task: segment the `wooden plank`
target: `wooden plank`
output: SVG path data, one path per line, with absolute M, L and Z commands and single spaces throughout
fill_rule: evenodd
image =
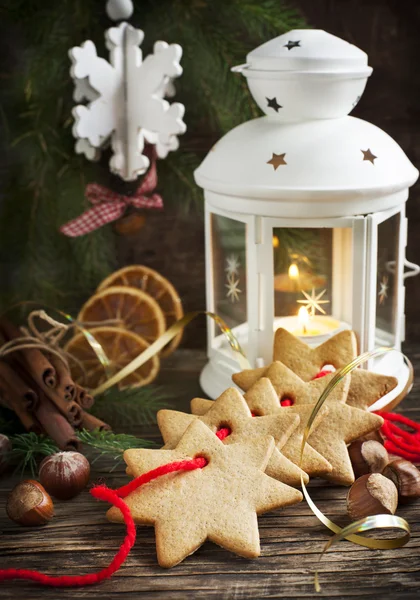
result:
M 153 528 L 139 526 L 137 542 L 125 565 L 111 580 L 89 588 L 60 590 L 45 588 L 23 582 L 0 584 L 0 599 L 15 600 L 38 599 L 55 600 L 59 597 L 74 600 L 85 598 L 99 599 L 150 598 L 154 600 L 196 599 L 239 600 L 259 598 L 314 598 L 313 575 L 319 555 L 330 534 L 318 521 L 305 503 L 259 517 L 262 554 L 258 559 L 251 561 L 233 555 L 209 542 L 171 571 L 157 566 Z M 19 478 L 14 475 L 0 478 L 0 546 L 1 568 L 16 566 L 52 573 L 80 574 L 97 570 L 109 563 L 124 537 L 124 527 L 106 522 L 105 516 L 106 506 L 93 500 L 87 490 L 71 502 L 56 502 L 56 518 L 44 528 L 32 529 L 21 528 L 9 521 L 4 510 L 7 495 Z M 420 586 L 420 502 L 399 508 L 398 514 L 410 523 L 413 537 L 404 548 L 384 552 L 362 548 L 346 542 L 334 546 L 324 557 L 319 568 L 323 597 L 340 598 L 389 598 L 401 600 L 417 597 Z M 175 402 L 178 409 L 187 410 L 190 398 L 201 393 L 198 386 L 198 373 L 206 361 L 203 353 L 179 351 L 166 363 L 159 381 L 182 383 L 182 392 Z M 319 481 L 312 481 L 310 487 L 311 495 L 320 509 L 339 524 L 346 525 L 345 502 L 347 490 Z M 123 464 L 110 474 L 110 459 L 103 459 L 94 466 L 93 480 L 104 478 L 110 487 L 118 487 L 127 481 Z M 403 405 L 404 412 L 420 421 L 420 380 L 416 379 L 412 392 Z M 128 424 L 126 429 L 160 441 L 156 426 L 146 429 Z M 414 362 L 416 372 L 420 372 L 420 348 L 408 346 L 406 352 Z

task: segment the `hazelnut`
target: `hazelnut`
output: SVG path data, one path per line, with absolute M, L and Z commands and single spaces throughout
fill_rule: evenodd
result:
M 12 445 L 8 437 L 4 434 L 0 434 L 0 473 L 2 473 L 7 467 L 9 463 L 9 459 L 10 453 L 12 449 Z
M 388 479 L 379 473 L 364 474 L 356 480 L 349 490 L 347 498 L 347 511 L 350 517 L 354 520 L 358 520 L 370 516 L 378 514 L 394 514 L 396 510 L 398 502 L 398 494 L 396 486 Z
M 389 462 L 389 458 L 388 453 L 384 446 L 378 442 L 373 440 L 362 441 L 361 439 L 352 443 L 348 448 L 349 455 L 353 468 L 356 479 L 357 478 L 365 474 L 379 472 L 380 474 Z
M 53 516 L 53 504 L 52 499 L 40 483 L 34 480 L 24 480 L 16 485 L 9 495 L 7 502 L 6 509 L 9 518 L 19 524 L 25 526 L 37 526 L 46 524 Z
M 90 466 L 89 462 L 83 454 L 71 450 L 66 452 L 59 452 L 43 459 L 39 468 L 39 477 L 41 482 L 52 496 L 62 500 L 67 500 L 72 498 L 79 494 L 86 486 L 89 480 L 90 474 Z
M 398 492 L 398 498 L 400 503 L 408 503 L 413 501 L 420 497 L 420 473 L 416 466 L 409 461 L 404 459 L 397 459 L 388 464 L 384 470 L 383 475 L 392 481 L 396 485 Z

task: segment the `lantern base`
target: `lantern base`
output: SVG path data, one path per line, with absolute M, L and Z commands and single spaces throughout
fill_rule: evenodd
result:
M 393 357 L 392 363 L 387 356 L 374 360 L 369 370 L 381 374 L 394 376 L 398 379 L 398 383 L 397 387 L 374 403 L 369 409 L 371 411 L 386 410 L 390 410 L 400 402 L 411 390 L 413 379 L 413 373 L 411 365 L 406 364 L 402 356 L 390 353 L 389 357 Z M 239 371 L 239 366 L 234 367 L 232 361 L 227 358 L 224 360 L 222 354 L 211 358 L 202 371 L 200 377 L 200 385 L 207 396 L 213 400 L 220 396 L 227 388 L 232 387 L 239 389 L 232 381 L 232 375 Z

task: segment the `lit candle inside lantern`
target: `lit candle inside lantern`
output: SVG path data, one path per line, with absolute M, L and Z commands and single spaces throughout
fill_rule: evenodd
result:
M 289 267 L 288 272 L 288 276 L 292 283 L 293 291 L 297 291 L 298 289 L 299 275 L 300 277 L 299 269 L 296 263 L 292 263 Z
M 309 319 L 310 319 L 307 309 L 303 306 L 299 309 L 298 316 L 298 322 L 301 327 L 303 334 L 303 335 L 307 335 L 308 333 L 307 327 L 309 323 Z
M 294 263 L 292 263 L 289 268 L 288 270 L 288 274 L 289 278 L 293 280 L 297 280 L 299 277 L 299 270 L 298 266 Z

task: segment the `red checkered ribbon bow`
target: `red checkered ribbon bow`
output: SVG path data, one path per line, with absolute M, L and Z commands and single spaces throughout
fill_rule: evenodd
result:
M 133 195 L 129 196 L 116 193 L 101 185 L 93 183 L 86 185 L 85 196 L 91 203 L 93 207 L 87 210 L 81 215 L 65 224 L 60 228 L 60 232 L 69 237 L 76 237 L 84 235 L 105 225 L 116 220 L 122 216 L 129 205 L 139 208 L 156 209 L 163 209 L 163 201 L 160 195 L 156 194 L 148 195 L 156 188 L 157 182 L 157 176 L 155 160 L 152 160 L 150 169 L 145 176 L 142 182 Z

